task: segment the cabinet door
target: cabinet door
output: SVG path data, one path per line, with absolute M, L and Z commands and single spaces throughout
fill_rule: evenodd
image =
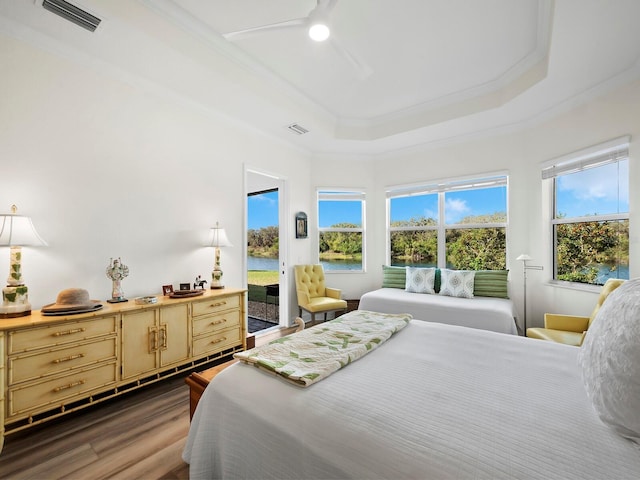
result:
M 122 379 L 128 379 L 156 369 L 158 353 L 158 349 L 160 341 L 160 334 L 158 330 L 157 321 L 158 309 L 150 309 L 138 312 L 124 313 L 122 317 L 122 356 L 121 360 L 122 370 Z
M 190 351 L 188 325 L 188 303 L 167 307 L 163 307 L 160 311 L 159 340 L 159 344 L 161 367 L 177 363 L 188 361 Z

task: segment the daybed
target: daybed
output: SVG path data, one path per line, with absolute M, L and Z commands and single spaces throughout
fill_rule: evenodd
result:
M 226 369 L 211 382 L 198 405 L 183 454 L 193 479 L 234 478 L 312 479 L 316 478 L 551 479 L 637 479 L 640 465 L 640 386 L 638 380 L 640 349 L 640 282 L 631 280 L 611 294 L 580 349 L 556 343 L 431 322 L 412 321 L 375 350 L 305 389 L 250 365 L 236 364 Z M 626 303 L 615 311 L 617 301 Z M 305 331 L 324 328 L 325 323 Z
M 415 319 L 463 326 L 510 334 L 517 334 L 515 306 L 507 293 L 507 279 L 508 271 L 483 271 L 476 273 L 475 277 L 473 298 L 462 298 L 435 293 L 440 291 L 438 282 L 439 270 L 436 274 L 433 294 L 415 293 L 406 290 L 404 268 L 384 266 L 383 271 L 383 288 L 366 293 L 360 298 L 359 308 L 364 310 L 391 313 L 409 313 Z

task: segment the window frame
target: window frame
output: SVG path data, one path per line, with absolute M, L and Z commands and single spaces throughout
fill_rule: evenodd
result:
M 553 285 L 565 287 L 590 290 L 600 288 L 601 284 L 558 279 L 557 236 L 557 225 L 582 224 L 586 223 L 630 221 L 629 211 L 596 215 L 585 215 L 561 218 L 557 217 L 557 178 L 586 170 L 624 161 L 630 162 L 629 150 L 630 136 L 623 136 L 544 162 L 541 166 L 541 174 L 543 183 L 548 181 L 548 189 L 550 197 L 549 207 L 550 245 L 550 257 L 552 268 L 552 277 L 550 281 Z
M 316 253 L 318 263 L 321 263 L 320 256 L 320 240 L 322 233 L 338 232 L 347 233 L 361 233 L 361 269 L 324 269 L 324 274 L 366 273 L 366 193 L 365 189 L 355 188 L 333 187 L 319 187 L 316 189 L 317 229 L 317 244 Z M 343 227 L 337 228 L 320 226 L 320 201 L 360 201 L 361 211 L 361 227 Z
M 447 268 L 446 245 L 446 234 L 448 230 L 505 228 L 505 267 L 506 269 L 509 229 L 509 176 L 507 172 L 494 172 L 486 175 L 443 180 L 438 182 L 408 185 L 393 186 L 386 189 L 386 264 L 392 265 L 391 251 L 391 234 L 395 231 L 437 231 L 437 242 L 436 263 L 438 268 Z M 478 223 L 446 223 L 445 211 L 446 207 L 446 194 L 458 191 L 475 190 L 506 186 L 505 213 L 506 218 L 505 222 Z M 391 227 L 391 199 L 409 196 L 437 194 L 438 198 L 438 216 L 437 225 Z

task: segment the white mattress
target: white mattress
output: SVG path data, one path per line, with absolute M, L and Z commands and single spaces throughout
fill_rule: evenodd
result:
M 189 464 L 192 479 L 235 478 L 276 478 L 280 479 L 347 478 L 494 479 L 498 478 L 577 479 L 637 479 L 640 472 L 640 452 L 637 445 L 617 435 L 600 421 L 585 394 L 576 362 L 578 348 L 520 337 L 435 323 L 414 321 L 375 351 L 309 388 L 300 388 L 249 365 L 236 364 L 219 374 L 205 391 L 195 413 L 183 457 Z
M 510 334 L 518 334 L 514 319 L 515 315 L 514 303 L 509 299 L 489 297 L 459 298 L 434 294 L 422 294 L 407 292 L 401 289 L 391 288 L 382 288 L 377 290 L 365 293 L 360 300 L 359 309 L 387 313 L 410 313 L 415 319 L 463 326 Z

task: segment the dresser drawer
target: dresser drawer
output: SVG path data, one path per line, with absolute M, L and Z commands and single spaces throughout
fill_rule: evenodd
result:
M 230 296 L 217 298 L 213 298 L 198 302 L 193 302 L 192 307 L 192 314 L 195 318 L 197 316 L 213 314 L 227 310 L 240 308 L 240 296 L 236 295 L 232 295 Z
M 193 335 L 198 336 L 203 334 L 212 333 L 226 329 L 239 327 L 240 323 L 240 314 L 239 310 L 233 310 L 225 312 L 219 314 L 199 317 L 195 317 L 193 321 Z
M 72 342 L 76 342 L 97 337 L 115 334 L 117 330 L 116 316 L 105 316 L 107 317 L 94 318 L 82 321 L 77 321 L 67 322 L 23 330 L 17 330 L 8 332 L 8 355 L 34 350 L 40 348 L 61 345 Z
M 194 357 L 215 352 L 221 351 L 242 343 L 240 332 L 240 329 L 236 328 L 236 329 L 225 330 L 215 334 L 194 339 L 193 344 L 193 353 Z
M 117 338 L 113 336 L 93 342 L 49 349 L 43 352 L 18 355 L 8 358 L 8 381 L 10 386 L 17 383 L 29 380 L 33 380 L 61 372 L 110 360 L 115 360 L 117 355 Z
M 71 401 L 85 397 L 93 391 L 97 391 L 106 386 L 116 383 L 116 361 L 110 363 L 81 369 L 65 376 L 60 376 L 42 381 L 12 387 L 8 389 L 7 402 L 7 409 L 8 419 L 14 416 L 23 415 L 30 415 L 71 402 Z

